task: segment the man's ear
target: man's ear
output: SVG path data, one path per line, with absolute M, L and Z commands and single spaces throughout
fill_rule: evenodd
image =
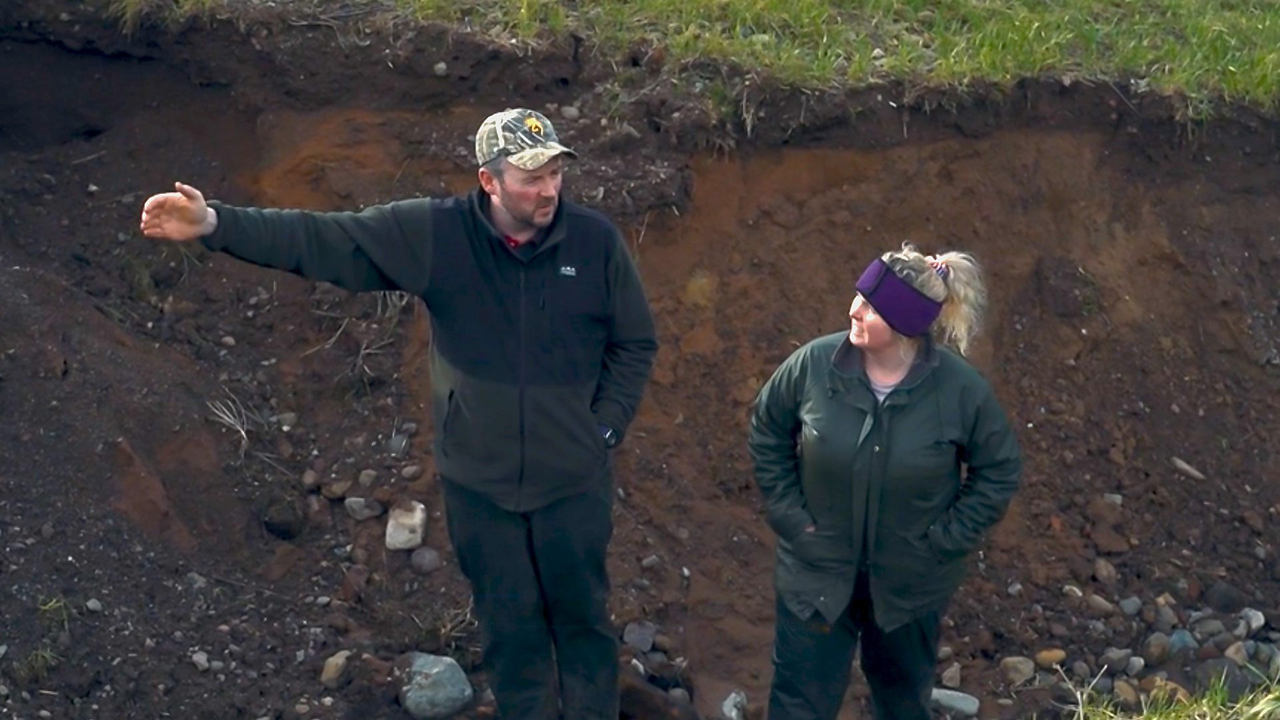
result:
M 478 169 L 478 180 L 480 185 L 485 192 L 491 195 L 495 194 L 496 188 L 496 178 L 485 167 Z

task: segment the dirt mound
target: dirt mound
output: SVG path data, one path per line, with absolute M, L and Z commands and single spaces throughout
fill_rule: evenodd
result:
M 953 603 L 942 637 L 963 689 L 982 698 L 984 717 L 1022 717 L 1048 706 L 1049 689 L 1014 691 L 998 660 L 1058 646 L 1093 673 L 1107 648 L 1141 648 L 1171 609 L 1180 628 L 1210 604 L 1227 613 L 1252 604 L 1275 623 L 1280 577 L 1275 536 L 1280 490 L 1273 440 L 1280 429 L 1280 246 L 1273 231 L 1280 174 L 1276 123 L 1247 115 L 1191 128 L 1112 90 L 1028 81 L 1011 97 L 892 105 L 875 91 L 804 103 L 781 89 L 760 96 L 755 116 L 776 118 L 767 131 L 709 119 L 694 99 L 673 93 L 615 107 L 600 89 L 608 70 L 564 47 L 533 58 L 428 31 L 409 42 L 374 32 L 369 43 L 349 43 L 351 28 L 223 23 L 121 35 L 110 21 L 76 4 L 46 3 L 26 17 L 0 9 L 0 375 L 0 541 L 6 622 L 0 624 L 0 701 L 23 716 L 45 708 L 56 717 L 404 717 L 385 678 L 391 659 L 409 649 L 450 653 L 475 670 L 477 637 L 445 538 L 429 448 L 424 309 L 399 295 L 355 296 L 200 251 L 148 243 L 134 232 L 140 200 L 180 178 L 228 202 L 347 209 L 410 194 L 461 191 L 473 182 L 468 136 L 495 105 L 544 106 L 585 159 L 570 180 L 574 195 L 614 214 L 625 228 L 654 306 L 663 344 L 651 389 L 618 462 L 619 497 L 611 561 L 616 621 L 657 623 L 702 715 L 712 717 L 729 691 L 741 687 L 758 710 L 769 680 L 772 538 L 763 523 L 744 445 L 746 411 L 758 386 L 798 342 L 842 326 L 855 272 L 874 254 L 903 242 L 974 251 L 988 267 L 994 302 L 976 357 L 1019 426 L 1027 458 L 1026 484 Z M 383 546 L 379 521 L 352 519 L 342 497 L 423 501 L 431 516 L 427 544 L 441 551 L 445 568 L 425 573 Z M 324 660 L 342 648 L 357 650 L 350 684 L 328 689 L 318 681 Z M 1189 684 L 1193 662 L 1181 658 L 1158 668 Z M 1137 597 L 1135 612 L 1108 611 L 1090 595 L 1111 603 Z

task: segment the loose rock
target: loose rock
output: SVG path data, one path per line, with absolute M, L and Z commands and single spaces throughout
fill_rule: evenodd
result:
M 348 661 L 353 651 L 343 650 L 331 656 L 325 661 L 320 678 L 321 683 L 327 688 L 332 690 L 340 688 L 347 680 Z
M 425 532 L 427 517 L 425 506 L 421 503 L 416 501 L 400 501 L 390 512 L 385 535 L 385 544 L 388 549 L 395 550 L 409 550 L 417 548 L 422 544 Z
M 322 486 L 321 492 L 324 497 L 333 500 L 343 499 L 352 486 L 353 482 L 349 480 L 329 482 Z
M 1204 618 L 1195 622 L 1192 629 L 1197 638 L 1201 640 L 1210 639 L 1226 632 L 1225 626 L 1221 621 L 1216 618 Z
M 413 717 L 419 719 L 438 719 L 449 718 L 471 702 L 474 692 L 461 667 L 451 658 L 415 652 L 407 654 L 410 665 L 407 671 L 407 679 L 399 693 L 400 705 Z
M 1105 667 L 1105 671 L 1114 674 L 1123 672 L 1129 660 L 1133 655 L 1132 650 L 1112 647 L 1106 650 L 1102 655 L 1099 660 Z
M 1176 655 L 1183 652 L 1193 652 L 1199 648 L 1199 643 L 1190 632 L 1184 629 L 1177 629 L 1169 637 L 1169 651 L 1170 655 Z
M 1095 594 L 1091 594 L 1086 597 L 1086 604 L 1092 612 L 1099 616 L 1106 616 L 1116 614 L 1116 608 L 1111 602 L 1100 596 Z
M 980 701 L 974 696 L 952 690 L 934 688 L 931 693 L 931 702 L 933 706 L 947 713 L 953 713 L 962 717 L 972 717 L 977 715 L 980 708 Z
M 957 662 L 953 662 L 941 673 L 941 682 L 945 687 L 954 689 L 960 687 L 962 682 L 961 673 L 961 665 Z
M 1061 664 L 1066 658 L 1067 654 L 1064 650 L 1057 648 L 1052 648 L 1039 651 L 1035 656 L 1035 664 L 1040 667 L 1046 669 L 1051 669 L 1056 666 Z
M 412 554 L 410 560 L 412 567 L 421 574 L 428 574 L 443 567 L 443 562 L 438 551 L 429 547 L 424 546 L 416 549 Z
M 1266 616 L 1261 612 L 1252 608 L 1245 608 L 1240 611 L 1240 616 L 1245 622 L 1247 626 L 1249 636 L 1262 629 L 1266 624 Z
M 1217 581 L 1205 595 L 1205 600 L 1210 607 L 1219 612 L 1226 613 L 1236 613 L 1242 610 L 1248 602 L 1247 596 L 1237 588 L 1223 581 Z
M 744 692 L 740 690 L 734 690 L 726 697 L 721 706 L 721 712 L 724 720 L 744 720 L 747 703 L 747 698 Z
M 383 514 L 385 510 L 382 504 L 376 500 L 356 497 L 349 497 L 344 500 L 344 506 L 349 516 L 358 522 L 377 517 Z
M 1031 679 L 1035 674 L 1035 664 L 1032 659 L 1020 656 L 1011 656 L 1001 659 L 999 666 L 1002 674 L 1008 684 L 1012 686 L 1019 686 Z
M 1109 586 L 1115 584 L 1118 578 L 1118 572 L 1112 563 L 1100 557 L 1095 560 L 1094 567 L 1094 577 L 1100 582 Z
M 647 621 L 630 622 L 624 629 L 623 640 L 625 644 L 642 652 L 649 652 L 653 647 L 655 637 L 658 629 L 654 623 Z
M 1112 692 L 1121 705 L 1127 708 L 1132 708 L 1138 705 L 1140 698 L 1137 688 L 1132 685 L 1127 681 L 1123 680 L 1118 680 L 1114 683 Z
M 1236 665 L 1243 667 L 1249 663 L 1249 653 L 1246 651 L 1244 643 L 1237 641 L 1229 646 L 1223 653 L 1224 657 L 1236 663 Z
M 1161 632 L 1157 632 L 1149 636 L 1143 648 L 1143 653 L 1147 661 L 1153 665 L 1158 665 L 1163 662 L 1169 656 L 1171 648 L 1169 636 Z

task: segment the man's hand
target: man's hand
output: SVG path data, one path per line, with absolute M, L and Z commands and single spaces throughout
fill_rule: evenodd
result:
M 207 205 L 201 192 L 191 186 L 176 181 L 175 192 L 154 195 L 147 199 L 143 207 L 140 226 L 143 236 L 181 242 L 194 240 L 212 233 L 217 228 L 217 214 Z

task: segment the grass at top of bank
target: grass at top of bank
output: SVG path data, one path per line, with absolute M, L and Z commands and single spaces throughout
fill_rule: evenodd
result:
M 858 87 L 883 82 L 902 82 L 909 88 L 964 88 L 980 84 L 1004 86 L 1028 76 L 1136 84 L 1137 88 L 1183 97 L 1188 117 L 1202 116 L 1221 103 L 1243 103 L 1269 112 L 1280 108 L 1280 3 L 1275 0 L 393 0 L 421 21 L 457 24 L 504 41 L 534 44 L 572 31 L 609 57 L 619 58 L 634 48 L 660 49 L 669 68 L 698 60 L 726 62 L 794 86 L 810 88 Z M 262 0 L 110 0 L 127 25 L 146 14 L 183 15 L 248 7 Z M 342 7 L 357 5 L 370 0 L 348 0 Z

